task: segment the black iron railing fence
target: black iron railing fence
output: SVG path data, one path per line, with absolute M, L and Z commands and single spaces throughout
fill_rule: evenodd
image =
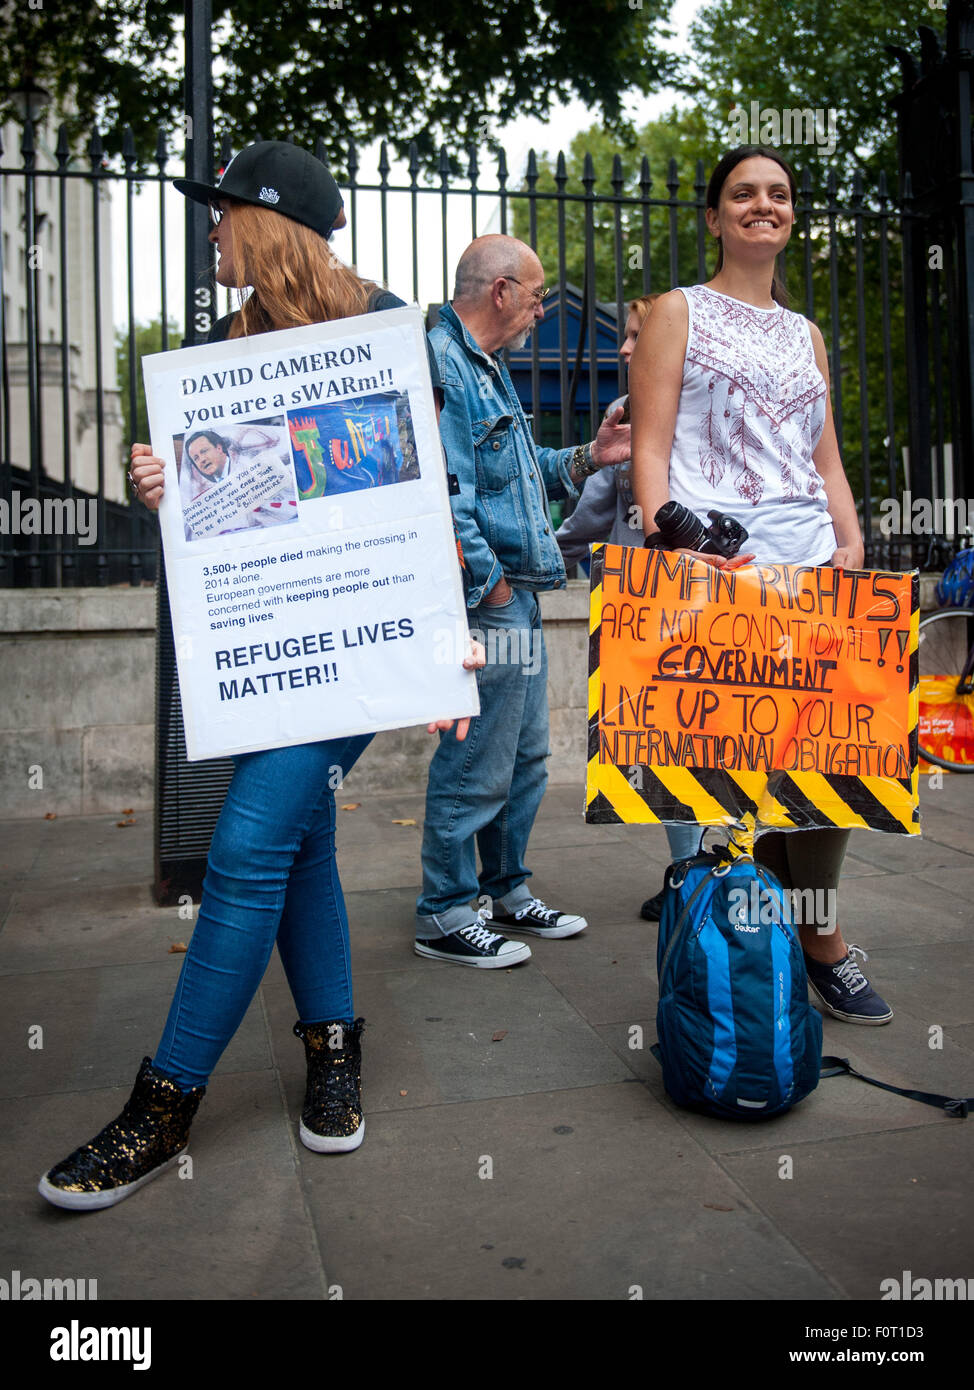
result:
M 155 521 L 125 494 L 124 471 L 130 432 L 142 418 L 140 352 L 178 346 L 183 285 L 174 283 L 168 182 L 180 172 L 170 164 L 166 135 L 160 130 L 154 167 L 140 165 L 129 135 L 118 167 L 108 164 L 97 130 L 82 155 L 70 149 L 63 127 L 48 153 L 29 124 L 0 158 L 0 586 L 138 582 L 156 577 Z M 364 182 L 354 147 L 339 174 L 351 224 L 351 260 L 359 263 L 366 223 L 380 228 L 374 264 L 362 264 L 363 273 L 389 279 L 391 252 L 409 243 L 408 273 L 391 287 L 428 303 L 449 298 L 453 267 L 467 240 L 488 229 L 520 235 L 542 253 L 549 285 L 580 287 L 577 305 L 565 291 L 557 297 L 557 368 L 542 364 L 536 337 L 528 351 L 524 403 L 541 437 L 545 372 L 555 373 L 561 436 L 567 444 L 580 428 L 570 406 L 580 379 L 586 388 L 590 432 L 610 398 L 625 388 L 621 367 L 606 381 L 604 323 L 613 316 L 619 344 L 629 297 L 707 278 L 712 264 L 704 214 L 705 171 L 701 165 L 682 179 L 675 162 L 652 172 L 646 159 L 626 178 L 618 157 L 606 177 L 586 157 L 580 178 L 571 179 L 563 155 L 549 167 L 532 153 L 514 188 L 503 151 L 496 155 L 488 185 L 476 150 L 462 171 L 443 153 L 436 175 L 427 177 L 414 148 L 398 183 L 383 143 L 374 180 Z M 910 432 L 901 245 L 905 218 L 923 235 L 921 216 L 892 196 L 884 179 L 868 190 L 857 175 L 849 202 L 839 201 L 834 173 L 823 190 L 813 188 L 806 172 L 800 179 L 795 230 L 782 266 L 795 308 L 820 322 L 829 348 L 836 429 L 867 534 L 867 562 L 897 567 L 941 563 L 953 548 L 954 536 L 883 535 L 876 526 L 881 499 L 899 497 L 905 483 L 904 450 Z M 931 257 L 926 294 L 932 341 L 930 378 L 931 497 L 962 496 L 970 461 L 951 454 L 955 315 L 947 312 L 952 270 Z M 53 535 L 44 530 L 44 501 L 93 503 L 98 527 L 93 543 L 65 529 Z M 201 284 L 187 341 L 201 341 L 220 308 L 212 286 Z M 154 232 L 137 231 L 136 200 L 152 202 Z M 140 320 L 135 300 L 150 283 L 153 327 Z M 114 294 L 116 261 L 124 261 L 124 296 Z M 28 514 L 41 516 L 40 529 L 31 530 Z

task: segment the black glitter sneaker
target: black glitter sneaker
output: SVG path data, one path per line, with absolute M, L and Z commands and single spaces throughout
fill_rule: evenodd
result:
M 482 911 L 475 922 L 448 935 L 429 939 L 415 939 L 414 950 L 419 955 L 456 964 L 488 969 L 501 969 L 529 960 L 532 951 L 526 944 L 509 941 L 503 935 L 491 932 L 484 926 L 484 915 Z
M 884 1025 L 892 1019 L 893 1011 L 871 986 L 854 959 L 853 952 L 865 960 L 869 958 L 859 946 L 850 945 L 846 956 L 834 963 L 819 962 L 805 955 L 805 961 L 809 984 L 828 1014 L 845 1022 L 864 1025 Z
M 293 1032 L 304 1042 L 307 1065 L 306 1091 L 299 1131 L 301 1142 L 314 1152 L 346 1152 L 356 1149 L 363 1142 L 365 1130 L 361 1099 L 361 1036 L 365 1021 L 360 1018 L 353 1022 L 341 1021 L 304 1024 L 296 1022 Z
M 144 1057 L 131 1095 L 121 1114 L 87 1144 L 75 1150 L 70 1156 L 53 1167 L 40 1180 L 38 1191 L 51 1203 L 70 1210 L 97 1210 L 124 1200 L 175 1162 L 187 1147 L 190 1127 L 206 1088 L 200 1086 L 186 1093 L 152 1065 L 150 1057 Z
M 575 935 L 586 929 L 587 921 L 584 917 L 564 913 L 557 909 L 548 907 L 541 899 L 533 898 L 521 908 L 512 913 L 493 910 L 489 919 L 493 925 L 513 931 L 527 933 L 549 938 L 563 938 Z

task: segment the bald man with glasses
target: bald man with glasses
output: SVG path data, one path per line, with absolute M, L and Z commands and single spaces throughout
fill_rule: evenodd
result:
M 440 429 L 450 471 L 458 480 L 459 492 L 450 499 L 470 581 L 467 597 L 471 629 L 479 632 L 487 650 L 487 665 L 477 673 L 481 712 L 464 744 L 444 734 L 429 768 L 423 848 L 423 890 L 417 902 L 414 949 L 420 956 L 480 968 L 504 968 L 530 958 L 530 948 L 494 929 L 557 939 L 574 935 L 587 927 L 585 918 L 547 905 L 527 888 L 526 845 L 546 786 L 548 746 L 547 664 L 537 595 L 540 591 L 564 587 L 566 576 L 549 509 L 549 501 L 577 495 L 576 484 L 599 469 L 630 457 L 629 426 L 619 424 L 621 409 L 602 425 L 593 443 L 559 450 L 536 447 L 501 352 L 521 349 L 544 314 L 545 285 L 542 263 L 528 245 L 508 236 L 490 235 L 473 240 L 458 262 L 454 297 L 429 335 L 444 389 Z

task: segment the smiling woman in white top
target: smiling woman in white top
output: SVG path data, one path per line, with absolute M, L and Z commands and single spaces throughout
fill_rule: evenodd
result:
M 648 538 L 654 534 L 656 513 L 667 500 L 679 501 L 705 521 L 710 508 L 730 513 L 748 530 L 747 553 L 728 559 L 684 551 L 721 569 L 749 563 L 807 563 L 853 569 L 863 565 L 864 551 L 855 504 L 840 458 L 830 403 L 827 352 L 818 326 L 788 309 L 774 266 L 790 237 L 795 215 L 796 187 L 792 170 L 774 149 L 747 145 L 725 154 L 711 177 L 706 196 L 706 223 L 719 248 L 715 274 L 706 285 L 676 289 L 660 297 L 638 340 L 630 366 L 634 493 Z M 874 1025 L 888 1022 L 893 1012 L 863 977 L 831 914 L 799 928 L 810 982 L 827 1012 L 843 1021 Z M 815 903 L 833 903 L 849 831 L 815 829 L 761 836 L 754 856 L 774 871 L 787 888 L 813 889 Z

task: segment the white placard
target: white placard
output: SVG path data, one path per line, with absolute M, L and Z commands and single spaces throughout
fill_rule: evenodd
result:
M 160 517 L 189 760 L 322 740 L 478 713 L 476 678 L 462 668 L 467 622 L 420 310 L 410 307 L 148 356 L 143 365 L 153 453 L 165 462 L 165 488 Z

